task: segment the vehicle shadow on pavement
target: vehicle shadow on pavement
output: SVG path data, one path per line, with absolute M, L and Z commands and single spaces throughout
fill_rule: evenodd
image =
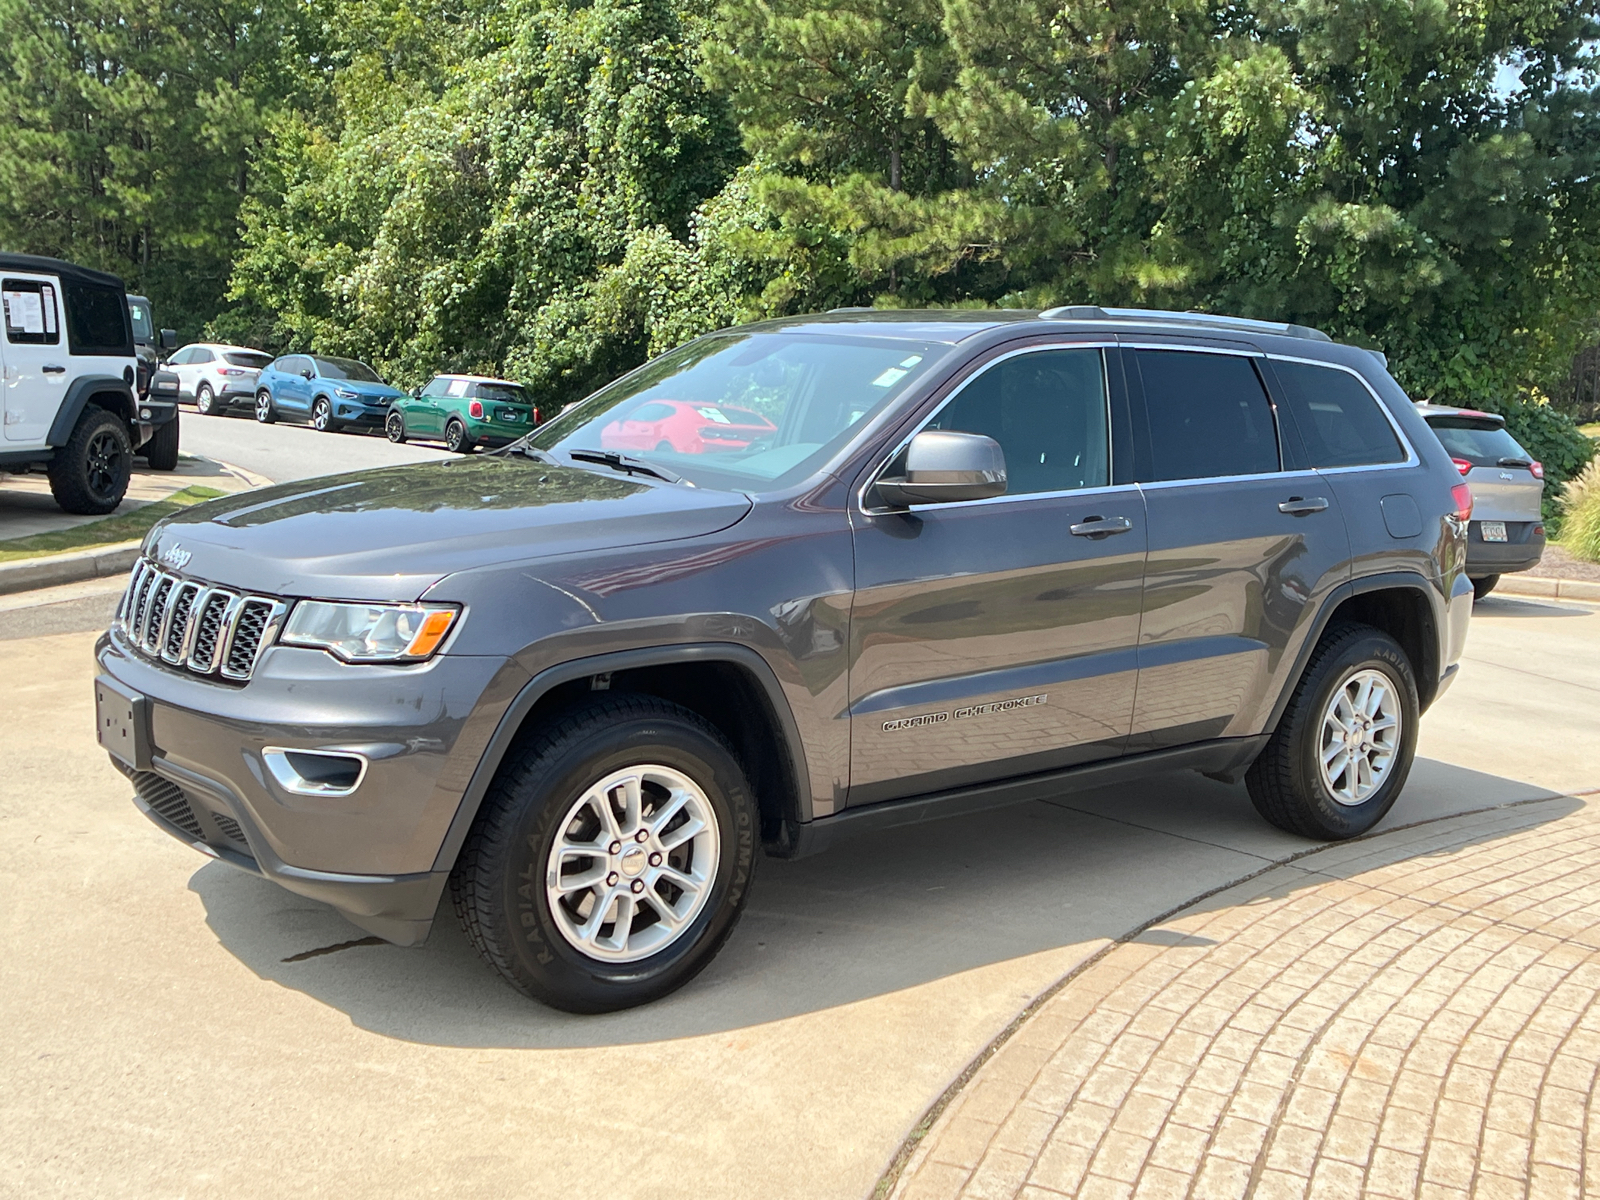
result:
M 1588 610 L 1571 605 L 1503 595 L 1492 595 L 1474 603 L 1474 615 L 1485 617 L 1541 618 L 1550 617 L 1581 617 L 1591 615 Z
M 735 1030 L 840 1006 L 1030 954 L 1122 937 L 1174 909 L 1317 846 L 1266 825 L 1254 812 L 1245 789 L 1185 773 L 1133 785 L 863 836 L 807 860 L 760 862 L 751 904 L 728 944 L 698 979 L 664 1001 L 625 1013 L 583 1018 L 550 1010 L 514 992 L 482 963 L 463 935 L 445 898 L 427 945 L 413 950 L 372 943 L 332 910 L 217 862 L 199 869 L 190 881 L 222 946 L 259 976 L 345 1012 L 358 1027 L 408 1041 L 462 1047 L 580 1047 L 642 1043 Z M 1418 758 L 1404 798 L 1379 830 L 1558 794 L 1535 786 Z

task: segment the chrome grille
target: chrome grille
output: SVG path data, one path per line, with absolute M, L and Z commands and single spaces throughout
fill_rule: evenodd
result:
M 230 682 L 245 682 L 250 678 L 262 651 L 273 642 L 289 604 L 275 597 L 247 595 L 177 575 L 141 558 L 134 571 L 115 620 L 131 644 L 146 655 L 202 676 L 218 676 Z

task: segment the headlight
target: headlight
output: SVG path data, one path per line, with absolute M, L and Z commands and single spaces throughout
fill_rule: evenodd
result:
M 335 394 L 342 399 L 355 399 L 359 397 L 359 393 L 353 390 L 342 388 L 335 388 Z
M 421 604 L 397 605 L 342 603 L 306 600 L 296 603 L 278 640 L 282 644 L 321 648 L 348 662 L 415 662 L 431 657 L 455 623 L 460 611 L 453 607 Z

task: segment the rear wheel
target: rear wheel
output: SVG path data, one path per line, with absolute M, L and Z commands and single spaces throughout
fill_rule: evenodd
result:
M 391 443 L 403 444 L 407 437 L 403 415 L 398 409 L 392 409 L 387 415 L 385 422 L 385 435 Z
M 1500 575 L 1496 574 L 1472 579 L 1475 600 L 1481 600 L 1491 593 L 1500 580 Z
M 255 418 L 259 423 L 270 424 L 276 422 L 276 414 L 270 391 L 263 389 L 256 393 L 254 412 Z
M 170 421 L 156 428 L 150 439 L 142 449 L 150 468 L 160 471 L 170 471 L 176 468 L 179 457 L 179 416 L 175 414 Z
M 1403 787 L 1414 756 L 1420 708 L 1412 667 L 1403 650 L 1391 637 L 1368 625 L 1347 624 L 1328 631 L 1319 643 L 1269 743 L 1246 775 L 1251 800 L 1264 818 L 1284 830 L 1319 840 L 1339 840 L 1367 832 L 1386 814 Z
M 91 406 L 84 411 L 65 445 L 57 450 L 48 467 L 48 476 L 53 497 L 64 511 L 76 515 L 102 515 L 112 512 L 123 500 L 130 479 L 133 450 L 127 429 L 120 417 L 102 408 Z
M 195 400 L 197 414 L 207 416 L 216 415 L 216 407 L 214 394 L 209 384 L 201 383 L 197 389 Z
M 474 448 L 474 443 L 470 438 L 464 425 L 458 418 L 452 417 L 445 426 L 444 435 L 446 447 L 453 452 L 464 453 L 470 453 Z
M 618 695 L 582 708 L 545 727 L 503 765 L 481 808 L 449 883 L 458 915 L 479 952 L 515 989 L 569 1012 L 602 1012 L 648 1003 L 682 986 L 707 964 L 727 938 L 746 903 L 754 866 L 757 813 L 744 773 L 719 731 L 685 708 L 653 697 Z

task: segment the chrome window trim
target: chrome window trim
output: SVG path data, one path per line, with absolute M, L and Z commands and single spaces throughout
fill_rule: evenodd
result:
M 1118 348 L 1116 340 L 1098 340 L 1031 343 L 991 358 L 965 379 L 896 444 L 868 473 L 866 480 L 856 491 L 857 509 L 865 515 L 880 516 L 909 511 L 933 511 L 1036 499 L 1055 498 L 1124 489 L 1133 485 L 1107 485 L 1097 488 L 1071 489 L 1062 491 L 1010 494 L 974 501 L 949 501 L 917 506 L 908 510 L 868 506 L 865 497 L 887 468 L 916 435 L 922 431 L 973 382 L 1001 363 L 1023 355 L 1067 349 L 1093 349 L 1101 352 L 1102 368 L 1102 386 L 1105 402 L 1107 466 L 1109 475 L 1114 457 L 1113 426 L 1110 396 L 1110 374 L 1103 351 Z
M 1179 353 L 1199 353 L 1254 358 L 1266 358 L 1271 357 L 1260 350 L 1246 347 L 1226 347 L 1191 345 L 1181 343 L 1155 342 L 1150 343 L 1118 340 L 1118 348 L 1164 351 Z
M 1421 460 L 1410 440 L 1382 398 L 1359 371 L 1349 366 L 1324 360 L 1281 354 L 1270 354 L 1265 356 L 1267 360 L 1289 362 L 1345 372 L 1356 378 L 1372 399 L 1391 427 L 1407 456 L 1403 462 L 1364 464 L 1337 467 L 1313 468 L 1320 472 L 1330 474 L 1377 470 L 1410 468 L 1421 465 Z

